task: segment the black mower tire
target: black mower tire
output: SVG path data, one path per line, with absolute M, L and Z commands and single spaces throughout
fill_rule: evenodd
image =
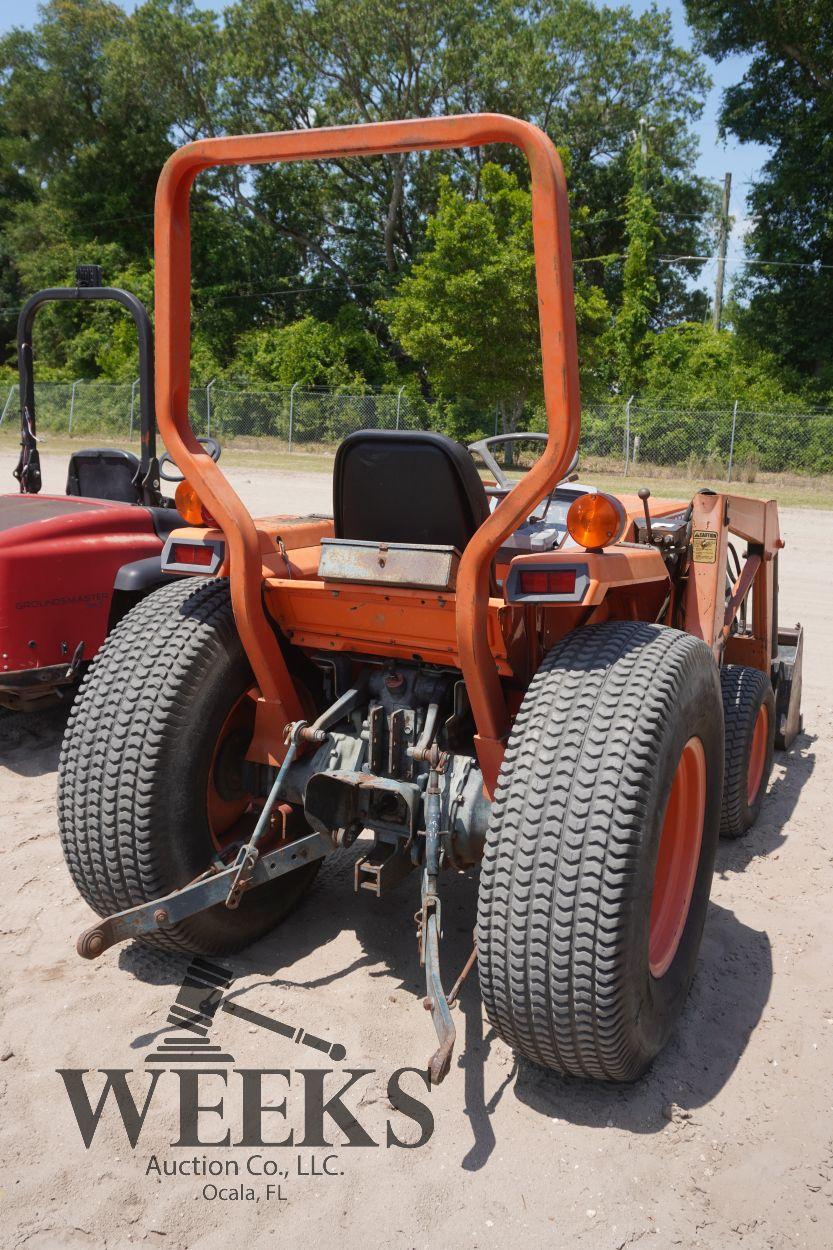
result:
M 216 853 L 209 829 L 206 798 L 210 764 L 220 731 L 231 709 L 254 681 L 234 622 L 226 580 L 181 579 L 148 595 L 120 621 L 95 658 L 81 686 L 68 721 L 59 761 L 58 806 L 60 838 L 70 874 L 83 899 L 102 917 L 159 898 L 189 883 L 207 869 Z M 236 911 L 219 905 L 141 940 L 157 947 L 206 955 L 233 954 L 273 929 L 309 887 L 320 865 L 318 861 L 247 892 Z
M 477 938 L 479 974 L 488 1021 L 508 1044 L 535 1064 L 561 1073 L 608 1082 L 630 1082 L 641 1075 L 666 1043 L 682 1010 L 693 977 L 709 900 L 720 821 L 723 762 L 723 726 L 718 669 L 706 644 L 692 636 L 666 627 L 636 622 L 613 622 L 582 628 L 567 636 L 550 651 L 528 689 L 510 735 L 492 809 L 479 888 Z M 684 754 L 697 758 L 702 834 L 698 849 L 689 854 L 688 910 L 680 906 L 678 936 L 668 968 L 654 976 L 649 958 L 649 935 L 655 873 L 668 800 Z
M 775 696 L 770 678 L 760 670 L 741 665 L 728 664 L 722 667 L 720 673 L 725 725 L 725 764 L 720 836 L 727 839 L 739 839 L 753 826 L 759 815 L 773 763 L 776 725 Z M 758 719 L 763 713 L 766 717 L 766 741 L 762 745 L 763 761 L 755 791 L 750 802 L 749 785 L 750 762 Z

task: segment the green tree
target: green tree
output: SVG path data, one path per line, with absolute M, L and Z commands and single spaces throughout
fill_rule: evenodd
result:
M 13 30 L 0 40 L 0 124 L 6 160 L 37 193 L 11 208 L 0 236 L 0 265 L 12 270 L 23 293 L 45 285 L 71 282 L 77 260 L 99 262 L 111 283 L 124 271 L 151 273 L 153 197 L 161 166 L 178 142 L 225 130 L 223 83 L 225 45 L 217 18 L 196 8 L 189 0 L 148 0 L 129 15 L 109 0 L 49 0 L 33 30 Z M 224 199 L 229 194 L 221 174 L 200 179 L 193 196 L 194 313 L 198 333 L 210 341 L 212 353 L 229 362 L 237 332 L 257 318 L 264 301 L 249 299 L 248 290 L 293 285 L 288 279 L 298 268 L 297 249 L 267 241 L 252 224 L 235 218 Z M 45 357 L 51 363 L 91 371 L 97 352 L 91 348 L 87 311 L 68 306 L 50 314 L 39 337 Z M 92 319 L 105 335 L 118 314 L 105 310 Z M 69 343 L 83 330 L 86 345 L 73 350 Z M 268 257 L 268 278 L 258 272 Z
M 481 172 L 482 199 L 469 200 L 446 179 L 441 183 L 438 210 L 428 221 L 426 249 L 381 308 L 389 320 L 391 331 L 411 357 L 423 366 L 428 382 L 438 396 L 446 400 L 468 400 L 481 408 L 481 414 L 498 408 L 505 433 L 517 430 L 527 403 L 541 397 L 540 346 L 531 222 L 531 197 L 513 175 L 490 163 Z M 593 339 L 606 323 L 607 307 L 600 289 L 583 286 L 577 290 L 577 311 L 585 364 L 592 360 Z
M 742 141 L 768 145 L 772 152 L 752 186 L 748 199 L 752 228 L 744 238 L 748 256 L 778 263 L 751 265 L 736 292 L 749 307 L 738 312 L 737 327 L 791 370 L 796 370 L 823 392 L 833 386 L 833 121 L 833 16 L 827 0 L 761 0 L 754 4 L 740 4 L 733 0 L 686 0 L 688 20 L 700 34 L 704 49 L 718 60 L 741 53 L 750 59 L 741 80 L 724 92 L 720 125 Z
M 24 289 L 18 269 L 12 260 L 8 235 L 9 228 L 14 223 L 16 212 L 30 208 L 37 195 L 37 186 L 33 180 L 18 169 L 13 157 L 13 149 L 0 112 L 0 366 L 3 362 L 3 345 L 12 341 L 16 330 L 16 310 L 28 293 Z
M 570 198 L 574 222 L 579 208 L 588 214 L 579 237 L 573 236 L 574 256 L 592 281 L 603 288 L 612 308 L 621 303 L 622 268 L 603 259 L 623 252 L 625 241 L 622 207 L 633 179 L 628 160 L 633 134 L 643 117 L 651 128 L 653 161 L 652 186 L 655 207 L 669 251 L 676 255 L 703 255 L 713 216 L 713 190 L 696 172 L 697 141 L 691 127 L 701 114 L 711 80 L 699 53 L 680 47 L 675 39 L 670 11 L 652 6 L 637 15 L 626 5 L 593 4 L 583 0 L 543 2 L 495 5 L 496 18 L 488 34 L 491 81 L 483 103 L 538 123 L 570 157 Z M 655 316 L 658 326 L 704 314 L 707 298 L 689 282 L 702 269 L 700 262 L 683 262 L 664 266 L 657 275 L 658 301 Z
M 355 308 L 344 305 L 332 323 L 323 322 L 310 315 L 281 328 L 262 328 L 240 337 L 235 368 L 243 371 L 248 380 L 268 383 L 288 388 L 295 384 L 305 387 L 323 386 L 362 389 L 369 385 L 381 385 L 390 378 L 390 368 L 375 337 L 365 329 Z
M 806 392 L 802 395 L 800 377 L 789 372 L 774 354 L 756 347 L 749 338 L 727 330 L 715 331 L 711 325 L 684 323 L 651 336 L 645 368 L 645 385 L 638 398 L 636 417 L 644 458 L 658 463 L 677 464 L 684 448 L 693 455 L 728 464 L 733 424 L 736 430 L 732 449 L 735 471 L 754 473 L 758 468 L 773 471 L 804 469 L 813 472 L 828 472 L 833 465 L 833 424 L 829 417 L 809 417 Z M 733 405 L 737 404 L 737 422 L 732 421 Z
M 10 299 L 47 282 L 69 282 L 77 259 L 102 262 L 108 277 L 151 272 L 153 194 L 160 167 L 175 145 L 201 136 L 496 109 L 528 117 L 546 130 L 569 159 L 574 252 L 589 285 L 602 287 L 612 307 L 620 303 L 621 268 L 595 258 L 623 252 L 628 137 L 642 115 L 654 126 L 656 208 L 670 249 L 697 253 L 708 218 L 708 189 L 695 175 L 692 127 L 705 95 L 707 77 L 697 57 L 676 45 L 667 13 L 601 7 L 587 0 L 238 0 L 218 14 L 199 9 L 191 0 L 144 0 L 129 14 L 110 0 L 49 0 L 32 31 L 14 30 L 0 40 L 0 143 L 26 194 L 0 211 L 0 274 L 6 269 Z M 331 323 L 346 302 L 361 311 L 364 326 L 385 346 L 389 339 L 377 305 L 423 251 L 427 218 L 437 207 L 441 177 L 476 198 L 484 164 L 497 161 L 526 187 L 528 174 L 518 153 L 504 146 L 484 152 L 441 152 L 204 173 L 194 186 L 192 218 L 195 356 L 231 368 L 241 335 L 306 318 Z M 76 310 L 62 309 L 49 321 L 43 341 L 44 363 L 93 371 L 101 355 L 88 334 L 72 348 L 83 327 Z M 658 277 L 657 325 L 698 311 L 682 267 L 666 266 Z M 100 313 L 94 323 L 105 337 L 115 324 L 112 314 Z M 13 318 L 8 312 L 0 356 L 8 358 Z M 112 370 L 128 366 L 105 352 Z
M 615 336 L 618 381 L 623 394 L 631 395 L 644 384 L 645 364 L 649 350 L 648 335 L 656 316 L 659 294 L 656 272 L 656 250 L 661 237 L 652 195 L 651 180 L 652 165 L 646 124 L 643 119 L 632 143 L 629 158 L 631 182 L 626 201 L 625 233 L 626 237 L 626 256 L 623 268 L 621 305 L 616 317 Z
M 729 411 L 736 400 L 743 409 L 786 410 L 806 407 L 799 393 L 800 378 L 786 375 L 774 354 L 755 348 L 748 340 L 728 330 L 715 331 L 710 324 L 682 323 L 652 336 L 648 341 L 644 369 L 644 386 L 639 395 L 639 403 L 647 407 L 686 408 Z
M 623 250 L 622 204 L 629 181 L 627 157 L 631 133 L 644 115 L 654 128 L 657 157 L 656 198 L 670 246 L 683 255 L 701 252 L 711 203 L 708 186 L 694 174 L 696 146 L 690 127 L 701 110 L 709 79 L 698 56 L 675 45 L 669 15 L 653 9 L 636 17 L 627 7 L 600 7 L 588 0 L 562 0 L 558 3 L 459 0 L 406 2 L 399 0 L 250 0 L 227 11 L 233 56 L 235 114 L 232 130 L 308 127 L 311 117 L 325 125 L 484 110 L 513 113 L 538 123 L 570 157 L 572 208 L 588 210 L 590 221 L 580 259 Z M 524 186 L 528 177 L 522 157 L 508 148 L 486 152 L 426 153 L 364 161 L 339 161 L 322 170 L 258 170 L 253 185 L 277 207 L 253 200 L 277 231 L 290 228 L 305 249 L 316 239 L 316 259 L 333 284 L 351 284 L 358 301 L 372 307 L 386 280 L 407 268 L 422 247 L 426 216 L 436 207 L 439 176 L 449 174 L 457 185 L 476 193 L 481 165 L 494 160 L 515 172 Z M 685 278 L 697 265 L 668 266 L 660 280 L 660 309 L 667 320 L 698 311 L 703 299 L 690 291 Z M 620 273 L 599 263 L 592 276 L 618 304 Z M 281 216 L 286 200 L 278 188 L 295 179 L 295 208 Z

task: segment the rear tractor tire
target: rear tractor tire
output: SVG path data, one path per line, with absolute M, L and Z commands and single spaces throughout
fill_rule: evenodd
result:
M 707 909 L 720 821 L 723 762 L 723 721 L 717 665 L 704 642 L 676 630 L 638 622 L 614 622 L 583 628 L 566 637 L 549 653 L 530 686 L 514 724 L 499 777 L 481 873 L 477 933 L 479 972 L 488 1019 L 501 1037 L 529 1060 L 558 1072 L 605 1081 L 628 1082 L 642 1074 L 666 1042 L 683 1007 L 694 972 Z
M 123 618 L 96 657 L 82 685 L 68 722 L 59 764 L 59 831 L 69 871 L 84 900 L 102 917 L 168 894 L 202 874 L 222 850 L 248 837 L 256 817 L 242 783 L 241 766 L 253 725 L 252 674 L 235 626 L 226 581 L 178 580 L 148 596 Z M 235 911 L 219 905 L 142 940 L 164 948 L 213 955 L 238 951 L 272 929 L 307 889 L 319 868 L 318 861 L 250 891 Z
M 775 699 L 772 684 L 767 674 L 755 669 L 740 665 L 724 665 L 720 672 L 725 725 L 725 770 L 720 835 L 728 839 L 736 839 L 744 835 L 758 818 L 772 767 L 776 724 Z

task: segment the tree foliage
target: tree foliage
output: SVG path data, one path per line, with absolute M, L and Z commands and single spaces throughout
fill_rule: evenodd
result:
M 310 315 L 279 328 L 261 328 L 240 337 L 236 367 L 242 369 L 247 381 L 289 388 L 296 384 L 304 388 L 329 387 L 360 390 L 367 385 L 382 386 L 392 379 L 392 368 L 377 340 L 362 324 L 357 309 L 346 304 L 331 322 L 324 322 Z
M 651 187 L 652 161 L 644 120 L 634 137 L 629 156 L 631 183 L 626 200 L 625 232 L 626 236 L 626 257 L 623 269 L 621 305 L 616 316 L 615 335 L 618 382 L 623 393 L 630 395 L 643 386 L 645 379 L 645 363 L 649 349 L 648 335 L 659 303 L 659 287 L 656 274 L 656 251 L 661 238 Z
M 745 408 L 766 411 L 803 407 L 797 391 L 795 378 L 785 377 L 783 369 L 773 354 L 756 348 L 747 340 L 727 330 L 715 331 L 710 324 L 682 323 L 652 336 L 647 343 L 644 384 L 640 392 L 640 403 L 661 408 L 688 407 L 695 409 L 721 408 L 728 411 L 739 399 Z
M 0 147 L 15 182 L 0 216 L 0 274 L 12 299 L 41 284 L 69 280 L 77 258 L 104 262 L 110 279 L 150 266 L 153 195 L 159 169 L 177 142 L 208 135 L 494 109 L 521 114 L 543 126 L 570 158 L 573 213 L 585 223 L 575 241 L 578 260 L 623 252 L 628 137 L 642 115 L 649 117 L 657 135 L 657 209 L 681 252 L 696 250 L 709 204 L 708 190 L 693 172 L 694 144 L 689 127 L 701 108 L 707 79 L 697 56 L 675 45 L 668 14 L 598 7 L 589 0 L 519 3 L 513 0 L 236 0 L 220 15 L 196 8 L 190 0 L 145 0 L 130 15 L 110 0 L 48 0 L 33 30 L 14 30 L 0 41 Z M 199 179 L 194 196 L 194 312 L 197 350 L 229 367 L 240 335 L 255 327 L 280 326 L 308 315 L 329 322 L 347 301 L 359 308 L 367 328 L 385 343 L 377 304 L 419 255 L 443 177 L 476 198 L 484 163 L 497 160 L 525 185 L 527 173 L 515 152 L 432 153 L 206 174 Z M 657 317 L 662 323 L 696 307 L 682 268 L 661 275 Z M 43 348 L 57 366 L 80 357 L 65 344 L 81 330 L 77 311 L 62 309 Z M 616 265 L 590 262 L 586 277 L 615 303 L 622 277 Z M 80 354 L 88 371 L 109 357 L 88 350 Z M 13 320 L 6 310 L 4 354 L 9 350 Z
M 749 305 L 739 313 L 738 327 L 790 371 L 795 370 L 822 391 L 833 387 L 833 178 L 833 16 L 827 0 L 761 0 L 754 4 L 740 4 L 733 0 L 692 0 L 685 5 L 690 23 L 700 32 L 704 49 L 717 60 L 740 52 L 751 59 L 741 80 L 723 93 L 721 126 L 742 140 L 769 145 L 771 153 L 748 196 L 752 227 L 745 239 L 748 256 L 778 263 L 751 265 L 736 292 Z
M 199 8 L 190 0 L 142 0 L 130 14 L 111 0 L 47 0 L 33 30 L 13 29 L 0 43 L 0 360 L 12 359 L 16 308 L 35 287 L 71 282 L 76 261 L 101 262 L 108 279 L 151 299 L 153 197 L 159 170 L 175 145 L 205 136 L 494 109 L 527 117 L 553 137 L 568 169 L 584 394 L 648 384 L 653 338 L 678 322 L 702 317 L 706 299 L 689 281 L 697 263 L 656 264 L 657 241 L 671 254 L 702 254 L 712 227 L 713 190 L 696 175 L 693 130 L 709 81 L 699 53 L 678 46 L 668 12 L 573 0 L 234 0 L 220 13 Z M 529 227 L 528 173 L 518 152 L 496 146 L 485 151 L 441 152 L 209 172 L 199 176 L 192 197 L 193 287 L 192 370 L 202 379 L 218 374 L 280 384 L 394 386 L 394 375 L 457 404 L 498 405 L 511 426 L 524 399 L 534 403 L 540 384 Z M 137 364 L 128 325 L 117 310 L 65 307 L 44 312 L 38 322 L 40 363 L 66 376 L 132 378 Z M 769 298 L 790 289 L 792 328 L 764 345 L 797 371 L 821 376 L 831 303 L 822 308 L 823 284 L 806 279 L 816 345 L 810 362 L 798 331 L 801 287 L 764 271 L 742 323 L 762 339 Z M 769 5 L 753 6 L 728 29 L 722 15 L 740 7 L 711 0 L 696 19 L 713 53 L 744 39 Z M 827 34 L 813 27 L 813 6 L 783 8 L 820 63 L 787 74 L 790 104 L 827 62 Z M 806 177 L 807 231 L 796 245 L 803 257 L 830 224 L 820 176 L 826 150 L 819 142 Z M 731 124 L 776 127 L 775 107 L 736 95 Z M 758 226 L 781 257 L 792 255 L 786 235 L 791 213 L 785 205 Z M 651 133 L 649 162 L 637 171 L 633 136 L 643 118 Z M 811 104 L 826 116 L 820 89 L 805 98 L 808 143 Z M 755 33 L 757 56 L 770 57 L 765 37 Z
M 438 210 L 428 221 L 426 248 L 383 307 L 393 333 L 410 356 L 424 364 L 428 381 L 438 396 L 450 400 L 463 395 L 486 411 L 496 404 L 507 432 L 516 429 L 526 404 L 541 395 L 541 362 L 531 218 L 531 194 L 519 186 L 515 175 L 489 163 L 481 169 L 481 199 L 469 200 L 446 179 L 441 183 Z M 607 324 L 607 305 L 600 289 L 584 285 L 577 290 L 576 310 L 586 358 L 592 357 L 592 340 Z

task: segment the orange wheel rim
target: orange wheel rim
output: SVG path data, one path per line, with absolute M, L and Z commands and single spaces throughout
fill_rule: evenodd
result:
M 674 777 L 663 822 L 654 880 L 649 929 L 649 970 L 655 978 L 663 977 L 674 959 L 687 919 L 699 862 L 705 812 L 706 792 L 706 764 L 704 748 L 699 738 L 691 737 L 684 747 Z
M 238 769 L 253 731 L 255 702 L 248 690 L 234 704 L 220 730 L 210 763 L 206 794 L 206 811 L 211 838 L 216 850 L 221 853 L 234 840 L 234 833 L 240 820 L 251 808 L 253 797 L 243 791 L 238 774 Z
M 756 799 L 762 782 L 767 751 L 769 724 L 769 717 L 767 707 L 762 705 L 759 710 L 754 726 L 747 771 L 747 804 L 751 805 Z

